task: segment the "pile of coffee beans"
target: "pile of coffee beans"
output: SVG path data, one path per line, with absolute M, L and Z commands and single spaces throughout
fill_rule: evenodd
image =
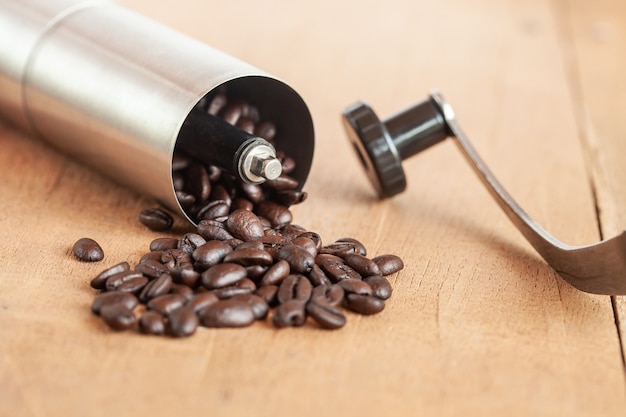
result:
M 174 185 L 180 204 L 198 225 L 196 230 L 179 238 L 159 237 L 151 242 L 149 250 L 132 270 L 128 262 L 122 262 L 103 271 L 91 280 L 91 287 L 101 291 L 92 304 L 92 311 L 100 316 L 112 330 L 136 329 L 146 334 L 184 337 L 193 334 L 198 327 L 246 327 L 259 320 L 270 320 L 275 327 L 301 326 L 309 322 L 323 328 L 334 329 L 344 326 L 347 321 L 343 308 L 365 315 L 381 312 L 392 292 L 387 276 L 404 268 L 401 258 L 390 254 L 369 258 L 364 244 L 355 239 L 346 237 L 326 245 L 318 234 L 292 223 L 291 205 L 303 202 L 307 195 L 289 174 L 295 167 L 295 160 L 277 151 L 283 166 L 282 176 L 261 185 L 247 184 L 214 166 L 207 166 L 180 152 L 176 152 L 173 162 Z M 272 143 L 277 130 L 273 123 L 260 120 L 258 109 L 247 101 L 229 98 L 221 92 L 202 105 L 208 112 Z M 167 231 L 173 224 L 173 218 L 159 207 L 142 211 L 139 217 L 142 224 L 155 231 Z

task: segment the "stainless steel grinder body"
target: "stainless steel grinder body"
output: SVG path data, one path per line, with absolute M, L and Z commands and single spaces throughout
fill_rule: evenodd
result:
M 291 175 L 303 184 L 309 172 L 313 156 L 314 136 L 311 116 L 302 98 L 285 83 L 254 67 L 109 1 L 45 0 L 0 0 L 0 116 L 42 137 L 62 151 L 122 183 L 153 196 L 168 207 L 186 216 L 175 196 L 171 172 L 172 156 L 181 127 L 196 104 L 225 85 L 229 92 L 246 97 L 259 107 L 262 117 L 277 124 L 277 147 L 295 159 L 298 167 Z

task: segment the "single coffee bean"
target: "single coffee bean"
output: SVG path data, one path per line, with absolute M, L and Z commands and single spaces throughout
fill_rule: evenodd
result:
M 255 125 L 254 121 L 252 119 L 245 117 L 241 117 L 238 121 L 236 126 L 240 128 L 242 130 L 250 134 L 253 134 Z
M 193 308 L 185 306 L 170 312 L 168 316 L 169 324 L 169 333 L 175 337 L 187 337 L 192 335 L 196 330 L 199 324 L 199 320 Z
M 339 261 L 332 258 L 328 256 L 318 255 L 321 260 L 319 265 L 324 272 L 331 278 L 331 281 L 337 282 L 343 280 L 349 279 L 360 280 L 361 276 L 352 268 L 344 263 L 343 260 Z
M 259 296 L 265 300 L 269 304 L 267 305 L 273 306 L 277 304 L 277 298 L 278 286 L 274 285 L 265 285 L 258 288 L 254 293 L 254 294 Z
M 257 281 L 262 277 L 264 276 L 268 269 L 268 266 L 258 265 L 250 265 L 252 266 L 247 266 L 245 267 L 247 272 L 247 277 L 256 282 Z
M 180 284 L 186 286 L 190 288 L 195 288 L 198 282 L 200 277 L 200 273 L 198 271 L 194 270 L 192 264 L 184 264 L 174 268 L 169 272 L 173 280 L 176 284 Z
M 395 255 L 389 254 L 378 256 L 372 259 L 378 266 L 380 270 L 381 275 L 385 276 L 390 275 L 403 269 L 404 265 L 402 259 Z
M 296 168 L 296 164 L 295 159 L 287 155 L 283 152 L 279 150 L 277 150 L 277 158 L 281 161 L 282 167 L 282 172 L 286 174 L 290 174 Z
M 196 198 L 192 195 L 180 190 L 184 187 L 184 183 L 181 182 L 179 186 L 174 179 L 174 186 L 176 190 L 175 192 L 177 199 L 181 206 L 185 208 L 189 208 L 193 206 L 196 202 Z
M 197 163 L 193 163 L 187 168 L 186 172 L 185 183 L 187 192 L 195 197 L 196 201 L 201 202 L 207 200 L 211 191 L 211 186 L 209 176 L 207 170 L 202 164 Z
M 286 241 L 290 241 L 301 235 L 303 233 L 307 231 L 306 229 L 298 225 L 292 224 L 287 224 L 275 228 L 279 231 Z
M 373 293 L 372 294 L 376 297 L 385 300 L 391 297 L 392 292 L 392 288 L 389 282 L 385 277 L 379 276 L 369 276 L 371 277 L 364 278 L 363 281 L 368 283 L 372 289 Z
M 258 203 L 262 200 L 263 196 L 263 191 L 260 185 L 254 184 L 244 183 L 240 184 L 240 188 L 244 193 L 248 200 L 249 200 L 253 203 Z
M 187 298 L 183 295 L 179 294 L 166 294 L 154 298 L 149 301 L 146 305 L 147 309 L 156 311 L 163 315 L 167 315 L 172 311 L 176 309 L 181 308 L 187 302 Z
M 252 294 L 246 294 L 236 295 L 231 298 L 232 300 L 241 301 L 245 302 L 251 307 L 256 320 L 261 320 L 265 318 L 268 314 L 269 310 L 269 306 L 265 299 L 257 295 L 250 293 Z
M 273 198 L 276 202 L 280 204 L 288 207 L 299 204 L 305 201 L 308 197 L 308 193 L 304 191 L 290 190 L 286 191 L 282 191 L 273 193 Z
M 159 238 L 153 240 L 150 244 L 150 251 L 164 251 L 177 248 L 178 243 L 178 239 L 174 238 L 163 237 Z
M 187 168 L 191 165 L 192 161 L 192 159 L 187 155 L 179 152 L 175 152 L 173 156 L 172 161 L 172 171 L 179 171 Z
M 160 251 L 156 250 L 158 251 L 152 251 L 145 254 L 140 258 L 139 263 L 140 264 L 150 261 L 158 262 L 162 263 L 161 259 L 165 251 Z
M 224 201 L 220 200 L 215 200 L 213 201 L 209 200 L 198 212 L 196 217 L 199 219 L 216 219 L 220 217 L 226 216 L 229 214 L 230 208 L 229 204 Z
M 234 210 L 228 217 L 226 221 L 226 228 L 233 236 L 245 241 L 263 238 L 263 227 L 259 218 L 252 212 L 245 210 Z
M 229 245 L 234 250 L 240 245 L 243 243 L 245 243 L 241 240 L 236 238 L 233 238 L 225 240 L 223 242 Z
M 332 306 L 339 306 L 344 299 L 344 289 L 338 285 L 335 284 L 331 285 L 321 285 L 314 288 L 310 299 L 322 304 L 326 304 Z
M 290 242 L 294 245 L 298 246 L 308 251 L 313 257 L 317 256 L 318 250 L 314 241 L 307 237 L 299 236 L 294 239 Z
M 273 122 L 264 121 L 257 124 L 254 131 L 255 136 L 257 136 L 267 140 L 268 141 L 272 141 L 276 134 L 276 127 Z
M 316 253 L 321 249 L 322 245 L 322 240 L 319 234 L 318 234 L 314 232 L 305 232 L 298 235 L 297 238 L 305 237 L 308 238 L 313 241 L 315 245 Z
M 183 251 L 190 255 L 199 247 L 205 244 L 206 240 L 200 235 L 196 233 L 186 233 L 180 240 L 177 248 Z
M 151 230 L 159 232 L 169 230 L 173 224 L 173 220 L 172 216 L 163 210 L 158 208 L 150 208 L 142 211 L 139 215 L 139 219 L 142 224 L 147 227 Z
M 223 201 L 226 205 L 230 207 L 232 203 L 232 199 L 230 194 L 226 188 L 222 185 L 217 185 L 212 188 L 211 194 L 209 199 L 212 201 Z
M 142 273 L 135 271 L 123 271 L 110 276 L 106 281 L 105 286 L 106 291 L 113 291 L 118 289 L 124 282 L 129 281 L 140 278 L 145 279 L 147 284 L 147 278 L 144 277 Z
M 148 260 L 143 263 L 138 264 L 135 268 L 135 271 L 141 273 L 146 276 L 150 278 L 156 278 L 160 276 L 168 271 L 168 269 L 165 265 L 160 262 L 152 260 Z
M 286 260 L 289 264 L 291 272 L 296 273 L 305 273 L 311 270 L 313 264 L 315 264 L 315 257 L 308 251 L 300 246 L 292 245 L 287 245 L 279 250 L 277 258 L 281 260 Z
M 351 310 L 357 313 L 365 315 L 369 315 L 378 313 L 384 309 L 385 303 L 382 299 L 372 296 L 357 294 L 347 294 L 345 298 L 347 307 Z
M 268 219 L 273 227 L 279 227 L 291 223 L 293 217 L 291 211 L 285 206 L 274 202 L 269 200 L 265 200 L 260 202 L 257 206 L 257 212 L 259 216 Z
M 264 250 L 264 245 L 262 240 L 260 239 L 256 239 L 258 240 L 252 240 L 244 242 L 243 242 L 237 246 L 236 250 L 248 249 L 263 250 Z
M 223 263 L 211 267 L 201 274 L 201 283 L 205 288 L 210 290 L 230 286 L 247 277 L 247 271 L 243 266 L 232 263 Z
M 213 304 L 202 310 L 200 314 L 200 321 L 203 326 L 208 327 L 245 327 L 251 325 L 255 320 L 254 312 L 248 303 L 241 301 L 230 299 L 225 300 L 221 300 Z
M 109 277 L 118 273 L 126 271 L 129 271 L 130 267 L 128 262 L 122 262 L 104 270 L 91 280 L 90 284 L 92 288 L 101 290 L 105 289 L 106 281 Z
M 301 302 L 305 302 L 309 300 L 313 291 L 313 287 L 309 280 L 305 276 L 293 274 L 286 277 L 279 286 L 277 297 L 280 304 L 293 299 L 297 300 Z
M 306 306 L 306 311 L 313 319 L 316 322 L 322 327 L 328 329 L 337 329 L 343 327 L 346 323 L 346 318 L 340 309 L 331 305 L 322 303 L 312 299 Z
M 231 211 L 233 211 L 241 209 L 245 210 L 252 211 L 254 207 L 254 203 L 246 198 L 239 197 L 234 199 L 231 205 Z
M 174 284 L 171 289 L 169 294 L 172 295 L 179 295 L 183 297 L 188 301 L 189 300 L 194 297 L 194 290 L 191 288 L 183 284 Z
M 192 254 L 194 261 L 194 267 L 201 270 L 205 270 L 212 266 L 222 262 L 225 256 L 234 250 L 227 244 L 218 240 L 210 240 L 203 245 L 195 249 Z
M 105 304 L 100 310 L 100 315 L 105 322 L 112 330 L 119 331 L 127 330 L 134 326 L 136 322 L 136 318 L 132 311 L 123 304 L 121 303 L 116 303 L 112 304 Z
M 149 279 L 144 276 L 136 277 L 126 280 L 114 289 L 118 290 L 116 291 L 126 292 L 130 293 L 137 294 L 145 287 L 145 285 L 149 283 Z
M 340 244 L 346 243 L 351 244 L 354 248 L 354 253 L 361 254 L 359 255 L 365 256 L 367 255 L 367 251 L 365 246 L 358 240 L 353 238 L 344 237 L 344 238 L 337 239 L 335 243 Z
M 203 310 L 212 304 L 216 303 L 219 299 L 214 293 L 210 292 L 205 292 L 194 295 L 191 299 L 187 304 L 188 307 L 190 307 L 198 314 Z
M 292 326 L 300 326 L 304 325 L 306 320 L 305 305 L 302 301 L 292 299 L 278 305 L 273 314 L 272 319 L 273 324 L 277 327 L 280 328 Z
M 145 303 L 154 298 L 168 293 L 172 287 L 173 283 L 173 280 L 170 274 L 163 273 L 156 279 L 148 283 L 142 290 L 139 296 L 140 300 Z
M 86 262 L 94 262 L 101 261 L 104 257 L 104 251 L 96 241 L 92 239 L 88 238 L 81 238 L 74 243 L 72 250 L 75 257 L 81 261 Z
M 141 317 L 139 323 L 139 329 L 142 333 L 152 335 L 160 335 L 164 334 L 165 330 L 165 320 L 163 316 L 156 311 L 150 310 L 144 312 Z
M 235 126 L 237 122 L 241 116 L 242 112 L 242 106 L 238 103 L 228 103 L 219 113 L 219 117 L 228 123 Z
M 325 273 L 317 264 L 313 264 L 310 271 L 306 273 L 306 275 L 315 287 L 325 285 L 331 285 L 332 283 Z
M 171 249 L 164 251 L 161 257 L 161 262 L 166 265 L 170 269 L 177 267 L 182 267 L 186 264 L 192 264 L 193 261 L 190 253 L 185 250 L 177 249 Z
M 230 286 L 217 289 L 210 291 L 221 300 L 233 298 L 234 296 L 252 294 L 253 290 L 248 287 L 240 287 L 236 285 L 232 285 L 234 286 Z
M 245 266 L 255 265 L 259 265 L 266 266 L 272 265 L 273 259 L 271 255 L 266 251 L 262 249 L 240 249 L 238 248 L 224 257 L 224 262 L 230 263 L 234 263 Z
M 109 292 L 105 292 L 98 295 L 94 300 L 91 307 L 93 313 L 100 314 L 100 311 L 103 306 L 113 304 L 120 303 L 124 305 L 127 309 L 132 310 L 138 305 L 138 301 L 136 297 L 132 294 L 124 292 L 116 291 Z
M 219 240 L 224 241 L 233 238 L 233 235 L 227 231 L 224 224 L 220 222 L 213 220 L 202 220 L 198 223 L 197 230 L 198 234 L 199 234 L 207 240 Z
M 279 191 L 283 191 L 292 190 L 298 187 L 299 184 L 297 180 L 285 174 L 283 174 L 273 180 L 269 180 L 264 183 L 264 187 L 265 186 L 273 190 Z
M 290 268 L 289 263 L 285 260 L 280 260 L 269 268 L 261 280 L 260 284 L 261 286 L 278 284 L 288 276 L 290 272 Z
M 346 264 L 351 267 L 363 277 L 379 275 L 381 274 L 380 269 L 376 263 L 370 259 L 362 255 L 355 253 L 350 254 L 346 254 L 343 258 Z
M 258 240 L 262 242 L 264 250 L 266 250 L 275 260 L 278 256 L 278 252 L 281 248 L 285 246 L 286 242 L 285 238 L 279 233 L 273 229 L 267 229 L 266 232 L 272 232 L 272 234 L 267 234 L 262 238 Z
M 373 292 L 371 287 L 365 281 L 350 279 L 345 280 L 341 280 L 336 284 L 342 288 L 343 288 L 345 294 L 351 294 L 372 295 Z

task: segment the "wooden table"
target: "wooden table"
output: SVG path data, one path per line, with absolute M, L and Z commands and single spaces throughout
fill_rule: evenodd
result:
M 359 99 L 367 100 L 384 117 L 422 98 L 431 88 L 439 88 L 455 107 L 459 120 L 492 170 L 526 210 L 551 233 L 569 244 L 585 244 L 618 234 L 626 224 L 626 86 L 626 5 L 618 1 L 459 1 L 340 2 L 325 0 L 303 3 L 282 0 L 225 2 L 122 0 L 125 5 L 283 78 L 306 99 L 316 125 L 316 152 L 312 171 L 306 186 L 310 200 L 294 209 L 295 222 L 320 233 L 326 241 L 349 235 L 364 241 L 371 254 L 398 253 L 407 267 L 392 278 L 394 294 L 381 314 L 369 318 L 350 314 L 347 326 L 338 332 L 308 327 L 276 330 L 263 322 L 243 330 L 202 330 L 185 340 L 111 332 L 89 309 L 94 294 L 88 280 L 105 266 L 125 260 L 135 262 L 156 235 L 137 223 L 137 214 L 155 202 L 121 187 L 3 123 L 0 127 L 0 416 L 371 416 L 515 416 L 610 416 L 626 414 L 626 389 L 622 335 L 626 328 L 626 302 L 622 298 L 587 294 L 570 287 L 533 251 L 484 190 L 450 140 L 404 163 L 409 190 L 389 201 L 377 201 L 338 122 L 341 109 Z M 83 264 L 72 258 L 70 248 L 75 240 L 88 235 L 101 243 L 108 255 L 101 264 Z

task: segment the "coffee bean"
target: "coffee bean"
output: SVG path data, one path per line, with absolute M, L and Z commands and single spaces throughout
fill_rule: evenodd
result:
M 162 314 L 154 310 L 150 310 L 143 313 L 140 319 L 139 324 L 139 328 L 142 333 L 152 335 L 160 335 L 164 334 L 165 330 L 165 320 Z
M 252 266 L 247 266 L 245 267 L 247 272 L 247 277 L 256 282 L 257 281 L 267 272 L 268 268 L 267 266 L 259 265 L 250 265 Z
M 265 181 L 265 186 L 273 190 L 280 191 L 285 191 L 292 190 L 298 187 L 299 184 L 298 181 L 287 175 L 283 174 L 278 177 L 272 180 Z
M 307 302 L 310 298 L 312 293 L 313 287 L 309 280 L 303 275 L 292 274 L 287 276 L 280 285 L 277 295 L 279 303 L 283 303 L 293 299 L 303 302 Z
M 351 267 L 363 277 L 372 276 L 381 274 L 380 270 L 378 266 L 375 262 L 368 258 L 362 255 L 355 253 L 344 255 L 343 258 L 346 264 Z
M 325 273 L 317 264 L 313 264 L 310 271 L 306 273 L 306 275 L 314 286 L 332 285 L 332 283 Z
M 193 308 L 189 307 L 182 307 L 169 313 L 168 317 L 170 334 L 175 337 L 187 337 L 192 335 L 196 330 L 199 324 L 199 320 Z
M 322 246 L 322 240 L 320 235 L 314 232 L 305 232 L 298 235 L 297 238 L 301 238 L 302 237 L 308 238 L 314 242 L 316 251 L 318 253 Z
M 263 189 L 257 184 L 244 183 L 239 186 L 249 201 L 253 203 L 258 203 L 262 200 L 263 196 Z
M 170 271 L 173 281 L 178 284 L 181 284 L 190 288 L 195 288 L 200 277 L 200 273 L 198 271 L 194 270 L 192 264 L 188 264 L 175 267 Z
M 220 300 L 214 293 L 210 292 L 204 292 L 195 295 L 187 304 L 188 307 L 190 307 L 198 314 L 203 310 L 209 306 Z
M 189 208 L 193 206 L 196 202 L 196 198 L 192 195 L 178 189 L 175 193 L 178 201 L 182 207 L 187 208 Z M 180 187 L 181 188 L 184 186 L 181 182 Z M 175 188 L 177 187 L 176 183 L 174 183 Z
M 209 306 L 200 312 L 200 321 L 203 326 L 208 327 L 245 327 L 251 325 L 255 320 L 255 316 L 252 308 L 248 303 L 241 301 L 231 299 L 221 300 Z
M 229 215 L 230 208 L 229 204 L 222 200 L 214 200 L 206 203 L 198 212 L 196 216 L 199 219 L 216 219 L 225 216 Z
M 147 253 L 143 255 L 142 256 L 139 261 L 139 264 L 142 264 L 146 262 L 151 261 L 161 262 L 161 258 L 165 252 L 157 250 L 158 251 L 152 251 Z
M 196 163 L 192 163 L 186 170 L 185 184 L 187 192 L 195 197 L 196 201 L 203 202 L 208 199 L 211 189 L 210 181 L 208 173 L 206 169 L 202 164 Z
M 257 209 L 258 215 L 267 219 L 270 221 L 272 227 L 279 227 L 291 223 L 292 219 L 292 214 L 290 210 L 286 206 L 273 202 L 269 200 L 264 200 L 257 205 Z
M 287 191 L 282 191 L 273 193 L 273 198 L 276 202 L 280 204 L 288 207 L 294 205 L 299 204 L 305 201 L 308 197 L 308 193 L 304 191 L 289 190 Z
M 401 258 L 395 255 L 388 254 L 384 255 L 378 256 L 372 259 L 378 266 L 382 275 L 385 276 L 392 274 L 401 270 L 405 267 Z
M 207 240 L 219 240 L 224 241 L 233 238 L 233 235 L 227 231 L 224 224 L 220 222 L 213 220 L 202 220 L 198 223 L 197 230 L 198 234 L 199 234 Z
M 266 300 L 259 296 L 254 294 L 243 294 L 239 295 L 236 295 L 231 298 L 233 300 L 240 301 L 244 302 L 250 306 L 253 312 L 254 316 L 256 320 L 261 320 L 265 318 L 268 314 L 269 310 L 269 306 Z
M 172 160 L 172 171 L 179 171 L 187 168 L 191 165 L 192 161 L 192 159 L 187 155 L 182 153 L 176 152 L 178 153 L 174 153 Z
M 174 238 L 163 237 L 159 238 L 153 240 L 150 244 L 150 251 L 165 251 L 169 249 L 173 249 L 177 248 L 178 243 L 178 239 Z
M 383 310 L 385 305 L 384 300 L 376 297 L 372 296 L 357 294 L 347 294 L 345 298 L 347 307 L 351 310 L 357 313 L 365 315 L 369 315 L 378 313 Z
M 305 305 L 302 301 L 292 299 L 278 305 L 273 314 L 272 319 L 273 324 L 277 327 L 280 328 L 291 326 L 303 326 L 306 320 Z
M 147 227 L 151 230 L 156 231 L 165 231 L 170 229 L 173 224 L 173 217 L 163 210 L 158 208 L 150 208 L 142 211 L 139 215 L 139 219 L 142 224 Z
M 277 258 L 281 260 L 285 260 L 289 263 L 290 269 L 293 273 L 305 273 L 311 270 L 312 267 L 315 263 L 315 258 L 310 252 L 300 246 L 292 245 L 287 245 L 279 250 Z
M 256 239 L 258 240 L 252 240 L 245 242 L 240 243 L 242 244 L 237 245 L 236 250 L 248 249 L 263 250 L 264 250 L 264 245 L 261 239 Z
M 107 278 L 105 285 L 105 289 L 108 291 L 113 291 L 118 289 L 124 283 L 128 281 L 134 281 L 135 279 L 139 279 L 142 281 L 148 282 L 148 278 L 144 277 L 142 273 L 135 271 L 123 271 L 118 273 L 114 274 Z
M 178 249 L 183 251 L 190 255 L 199 247 L 205 244 L 206 240 L 199 234 L 195 233 L 186 233 L 179 241 L 178 245 Z
M 223 263 L 211 267 L 201 274 L 201 283 L 205 288 L 210 290 L 230 286 L 247 277 L 247 271 L 243 266 L 232 263 Z
M 346 323 L 346 318 L 340 309 L 328 304 L 321 303 L 315 300 L 311 300 L 306 306 L 306 311 L 313 319 L 316 322 L 322 327 L 328 329 L 337 329 L 343 327 Z
M 346 295 L 351 294 L 372 295 L 373 291 L 369 284 L 363 281 L 359 280 L 349 279 L 341 280 L 336 284 L 341 287 Z
M 185 285 L 181 284 L 174 284 L 171 289 L 169 294 L 172 295 L 178 295 L 184 297 L 184 299 L 188 301 L 189 300 L 194 297 L 194 290 L 191 288 Z
M 278 286 L 274 285 L 265 285 L 258 288 L 254 293 L 254 294 L 259 296 L 265 300 L 269 304 L 267 305 L 273 306 L 277 304 L 277 298 Z
M 149 301 L 146 305 L 147 309 L 156 311 L 163 315 L 167 315 L 168 314 L 176 309 L 180 308 L 187 302 L 187 298 L 183 295 L 179 294 L 166 294 L 154 298 Z
M 239 197 L 234 199 L 231 205 L 231 211 L 233 211 L 241 209 L 245 210 L 252 211 L 254 207 L 254 203 L 246 198 Z
M 123 282 L 115 288 L 117 291 L 126 292 L 130 293 L 137 294 L 142 290 L 149 281 L 147 277 L 141 276 L 143 277 L 135 277 L 127 280 Z
M 332 306 L 339 306 L 343 302 L 345 293 L 343 288 L 338 285 L 335 284 L 331 285 L 322 285 L 315 287 L 313 291 L 310 299 L 322 304 L 326 304 Z
M 224 262 L 234 263 L 245 266 L 256 265 L 268 266 L 273 263 L 273 259 L 271 255 L 266 251 L 261 249 L 241 249 L 237 248 L 237 249 L 230 253 L 224 258 Z
M 148 260 L 139 264 L 135 267 L 135 271 L 141 273 L 146 276 L 150 278 L 156 278 L 160 276 L 168 271 L 168 269 L 165 265 L 160 262 L 151 260 Z
M 75 257 L 81 261 L 86 262 L 94 262 L 101 261 L 104 257 L 104 251 L 96 241 L 92 239 L 88 238 L 81 238 L 74 243 L 72 250 Z
M 299 236 L 294 239 L 290 242 L 294 245 L 301 247 L 306 250 L 311 254 L 313 258 L 317 256 L 318 250 L 318 249 L 315 242 L 311 239 L 307 237 L 301 236 Z
M 229 299 L 239 295 L 245 295 L 253 293 L 253 290 L 247 287 L 240 287 L 236 285 L 232 285 L 234 286 L 230 286 L 212 290 L 212 293 L 216 295 L 221 300 L 225 299 Z
M 280 260 L 267 270 L 267 271 L 261 280 L 260 285 L 272 285 L 279 284 L 283 280 L 289 275 L 290 271 L 289 263 L 285 260 Z
M 392 292 L 392 288 L 389 282 L 385 277 L 379 276 L 369 276 L 371 277 L 364 278 L 363 281 L 368 283 L 372 289 L 374 296 L 381 299 L 385 300 L 391 297 Z
M 121 303 L 115 303 L 113 304 L 105 304 L 100 310 L 100 315 L 104 321 L 112 330 L 121 331 L 132 328 L 136 322 L 136 318 L 132 311 L 123 304 Z
M 105 289 L 106 281 L 109 277 L 118 273 L 126 271 L 129 271 L 130 267 L 128 262 L 121 262 L 101 272 L 95 277 L 91 280 L 90 284 L 92 288 L 101 290 Z
M 179 249 L 168 249 L 162 253 L 160 261 L 166 265 L 170 269 L 178 267 L 183 267 L 186 265 L 192 265 L 192 257 L 190 253 L 185 250 Z M 199 241 L 197 243 L 199 244 L 203 241 Z M 180 240 L 179 243 L 180 246 Z
M 194 267 L 201 270 L 205 270 L 212 266 L 222 262 L 225 256 L 234 250 L 227 244 L 218 240 L 210 240 L 203 245 L 195 249 L 192 255 L 195 262 Z
M 267 140 L 268 141 L 272 141 L 276 134 L 276 127 L 273 122 L 264 121 L 256 125 L 254 132 L 255 135 Z
M 344 263 L 343 260 L 338 260 L 331 255 L 318 255 L 319 265 L 322 270 L 330 277 L 332 281 L 336 282 L 347 279 L 361 280 L 361 276 L 352 268 Z
M 139 297 L 140 300 L 145 303 L 154 298 L 168 293 L 173 285 L 173 281 L 171 275 L 166 273 L 163 273 L 156 279 L 152 281 L 145 285 L 140 294 Z
M 340 244 L 346 244 L 346 243 L 353 246 L 354 248 L 354 253 L 361 254 L 359 255 L 365 256 L 367 255 L 367 251 L 365 246 L 358 240 L 354 238 L 345 237 L 343 238 L 337 239 L 335 243 Z
M 94 300 L 91 308 L 93 313 L 100 314 L 100 311 L 103 306 L 113 304 L 119 303 L 124 305 L 127 309 L 132 310 L 138 305 L 138 301 L 136 297 L 132 294 L 126 292 L 114 291 L 109 292 L 105 292 L 98 295 Z
M 235 237 L 245 241 L 263 238 L 263 227 L 257 215 L 247 210 L 239 210 L 236 210 L 231 213 L 226 221 L 227 230 Z
M 228 190 L 222 185 L 218 184 L 212 188 L 211 194 L 209 199 L 212 201 L 223 201 L 226 205 L 230 207 L 232 203 L 232 198 Z

